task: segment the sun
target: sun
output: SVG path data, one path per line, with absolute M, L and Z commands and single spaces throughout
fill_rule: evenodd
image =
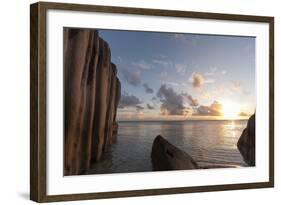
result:
M 238 118 L 240 111 L 240 106 L 237 104 L 233 102 L 226 101 L 222 103 L 222 112 L 225 119 L 234 119 Z

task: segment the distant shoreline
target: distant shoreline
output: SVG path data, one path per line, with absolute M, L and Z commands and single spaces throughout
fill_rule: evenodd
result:
M 191 120 L 122 120 L 118 121 L 117 119 L 117 123 L 129 123 L 146 122 L 186 122 L 203 121 L 246 121 L 249 119 L 193 119 Z

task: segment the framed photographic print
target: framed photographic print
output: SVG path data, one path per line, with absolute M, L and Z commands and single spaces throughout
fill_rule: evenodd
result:
M 32 201 L 43 202 L 184 193 L 271 187 L 274 187 L 274 21 L 273 17 L 132 8 L 39 2 L 31 5 L 30 33 L 31 43 L 30 57 L 31 67 L 31 140 L 30 195 Z

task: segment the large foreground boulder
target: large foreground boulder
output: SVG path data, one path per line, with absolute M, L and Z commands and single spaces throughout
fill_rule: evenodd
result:
M 248 121 L 247 126 L 243 131 L 238 141 L 237 146 L 244 160 L 247 164 L 251 166 L 255 166 L 255 115 L 256 114 L 252 115 Z
M 153 166 L 153 170 L 157 171 L 176 170 L 181 170 L 198 169 L 199 167 L 195 161 L 185 152 L 176 147 L 163 138 L 162 136 L 158 135 L 155 139 L 153 143 L 151 155 L 152 162 Z

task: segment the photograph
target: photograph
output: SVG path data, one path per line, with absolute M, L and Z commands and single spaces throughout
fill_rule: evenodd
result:
M 63 73 L 64 77 L 63 86 L 64 138 L 64 176 L 79 175 L 109 174 L 139 172 L 232 168 L 241 168 L 255 166 L 255 133 L 256 81 L 255 62 L 256 38 L 252 36 L 212 35 L 196 33 L 184 33 L 162 32 L 63 27 Z

